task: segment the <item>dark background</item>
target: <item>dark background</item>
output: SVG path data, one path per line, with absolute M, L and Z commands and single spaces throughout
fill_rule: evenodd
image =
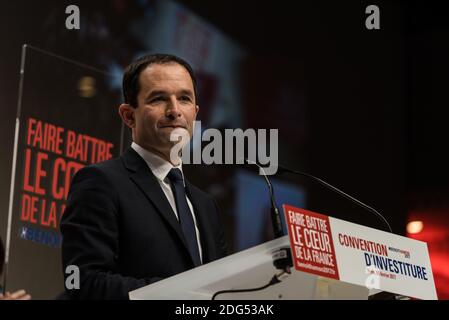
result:
M 279 163 L 315 174 L 381 211 L 389 221 L 395 233 L 406 235 L 405 229 L 410 213 L 433 212 L 432 219 L 441 225 L 448 224 L 449 192 L 447 139 L 449 60 L 449 23 L 447 18 L 449 6 L 440 1 L 293 1 L 258 1 L 178 1 L 228 35 L 248 51 L 248 57 L 241 67 L 244 93 L 244 127 L 263 128 L 278 128 L 280 137 Z M 3 1 L 1 5 L 0 36 L 2 40 L 0 66 L 1 145 L 0 176 L 0 235 L 5 238 L 14 129 L 15 113 L 17 102 L 21 45 L 27 43 L 87 63 L 98 60 L 99 51 L 114 56 L 125 66 L 132 59 L 132 48 L 138 47 L 134 39 L 126 37 L 124 26 L 141 13 L 126 1 L 22 1 Z M 284 180 L 305 186 L 308 197 L 308 209 L 381 229 L 385 228 L 377 218 L 330 192 L 299 178 L 287 177 Z M 110 27 L 110 37 L 99 41 L 84 32 L 65 30 L 65 6 L 77 3 L 86 22 L 99 21 Z M 379 5 L 381 30 L 365 29 L 365 8 L 371 4 Z M 200 174 L 193 174 L 191 181 L 207 188 Z M 226 209 L 225 195 L 218 201 Z M 232 220 L 226 223 L 232 233 Z M 48 90 L 52 90 L 51 81 L 48 81 Z

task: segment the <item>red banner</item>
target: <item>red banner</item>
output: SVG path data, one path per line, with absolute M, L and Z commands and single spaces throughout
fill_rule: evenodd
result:
M 339 275 L 332 236 L 328 217 L 321 214 L 287 205 L 283 205 L 285 217 L 289 234 L 294 265 L 297 270 L 311 273 L 335 279 L 339 279 Z

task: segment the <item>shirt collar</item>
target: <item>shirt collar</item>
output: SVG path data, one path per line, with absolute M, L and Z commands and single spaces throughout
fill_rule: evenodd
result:
M 174 167 L 170 162 L 147 150 L 143 148 L 135 142 L 132 142 L 131 147 L 142 157 L 149 167 L 157 179 L 161 181 L 165 181 L 164 180 L 171 169 L 174 168 L 180 169 L 183 179 L 184 186 L 185 185 L 185 181 L 182 169 L 182 163 Z

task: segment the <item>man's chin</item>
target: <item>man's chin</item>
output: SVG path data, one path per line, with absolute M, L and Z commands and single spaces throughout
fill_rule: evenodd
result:
M 188 130 L 184 128 L 178 127 L 171 130 L 169 136 L 169 140 L 175 144 L 180 143 L 184 144 L 183 145 L 187 144 L 190 139 L 190 134 Z

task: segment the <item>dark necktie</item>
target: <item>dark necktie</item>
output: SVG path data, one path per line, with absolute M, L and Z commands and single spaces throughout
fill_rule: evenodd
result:
M 189 207 L 187 201 L 183 179 L 182 174 L 180 170 L 176 168 L 172 168 L 167 176 L 170 180 L 175 200 L 180 224 L 191 256 L 195 266 L 201 265 L 195 227 L 194 221 Z

